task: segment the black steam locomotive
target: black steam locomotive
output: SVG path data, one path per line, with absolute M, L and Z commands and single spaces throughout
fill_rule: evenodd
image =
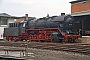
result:
M 9 23 L 9 27 L 4 29 L 4 35 L 8 41 L 11 40 L 23 40 L 36 41 L 40 41 L 55 42 L 76 42 L 74 41 L 78 39 L 80 35 L 78 31 L 74 29 L 74 20 L 72 16 L 70 15 L 61 15 L 63 16 L 59 16 L 45 17 L 37 19 L 32 19 L 24 20 L 23 22 L 13 23 Z

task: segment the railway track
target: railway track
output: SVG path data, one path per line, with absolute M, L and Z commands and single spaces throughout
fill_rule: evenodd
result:
M 45 43 L 35 42 L 32 42 L 28 43 L 28 47 L 28 48 L 32 48 L 43 49 L 53 50 L 62 51 L 74 52 L 86 54 L 90 54 L 90 44 L 86 44 L 72 43 L 64 43 L 66 44 L 60 43 L 47 43 L 43 42 Z M 5 42 L 1 41 L 3 42 L 0 41 L 0 46 L 4 46 L 17 47 L 25 47 L 25 44 L 27 44 L 26 42 Z

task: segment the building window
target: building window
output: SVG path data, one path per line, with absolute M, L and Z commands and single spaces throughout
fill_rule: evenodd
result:
M 8 19 L 9 18 L 4 17 L 0 17 L 0 25 L 7 25 Z

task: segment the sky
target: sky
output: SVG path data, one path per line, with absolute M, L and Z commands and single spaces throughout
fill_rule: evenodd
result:
M 0 13 L 8 13 L 9 15 L 21 17 L 19 16 L 25 16 L 25 14 L 27 14 L 31 17 L 37 17 L 37 18 L 46 16 L 48 14 L 51 16 L 56 15 L 60 15 L 62 13 L 70 14 L 71 12 L 71 4 L 68 2 L 73 1 L 75 0 L 0 0 Z

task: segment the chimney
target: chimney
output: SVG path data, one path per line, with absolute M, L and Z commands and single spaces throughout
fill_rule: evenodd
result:
M 25 14 L 26 18 L 25 16 L 25 20 L 28 20 L 28 14 Z
M 64 16 L 65 14 L 66 13 L 61 13 L 61 16 Z

